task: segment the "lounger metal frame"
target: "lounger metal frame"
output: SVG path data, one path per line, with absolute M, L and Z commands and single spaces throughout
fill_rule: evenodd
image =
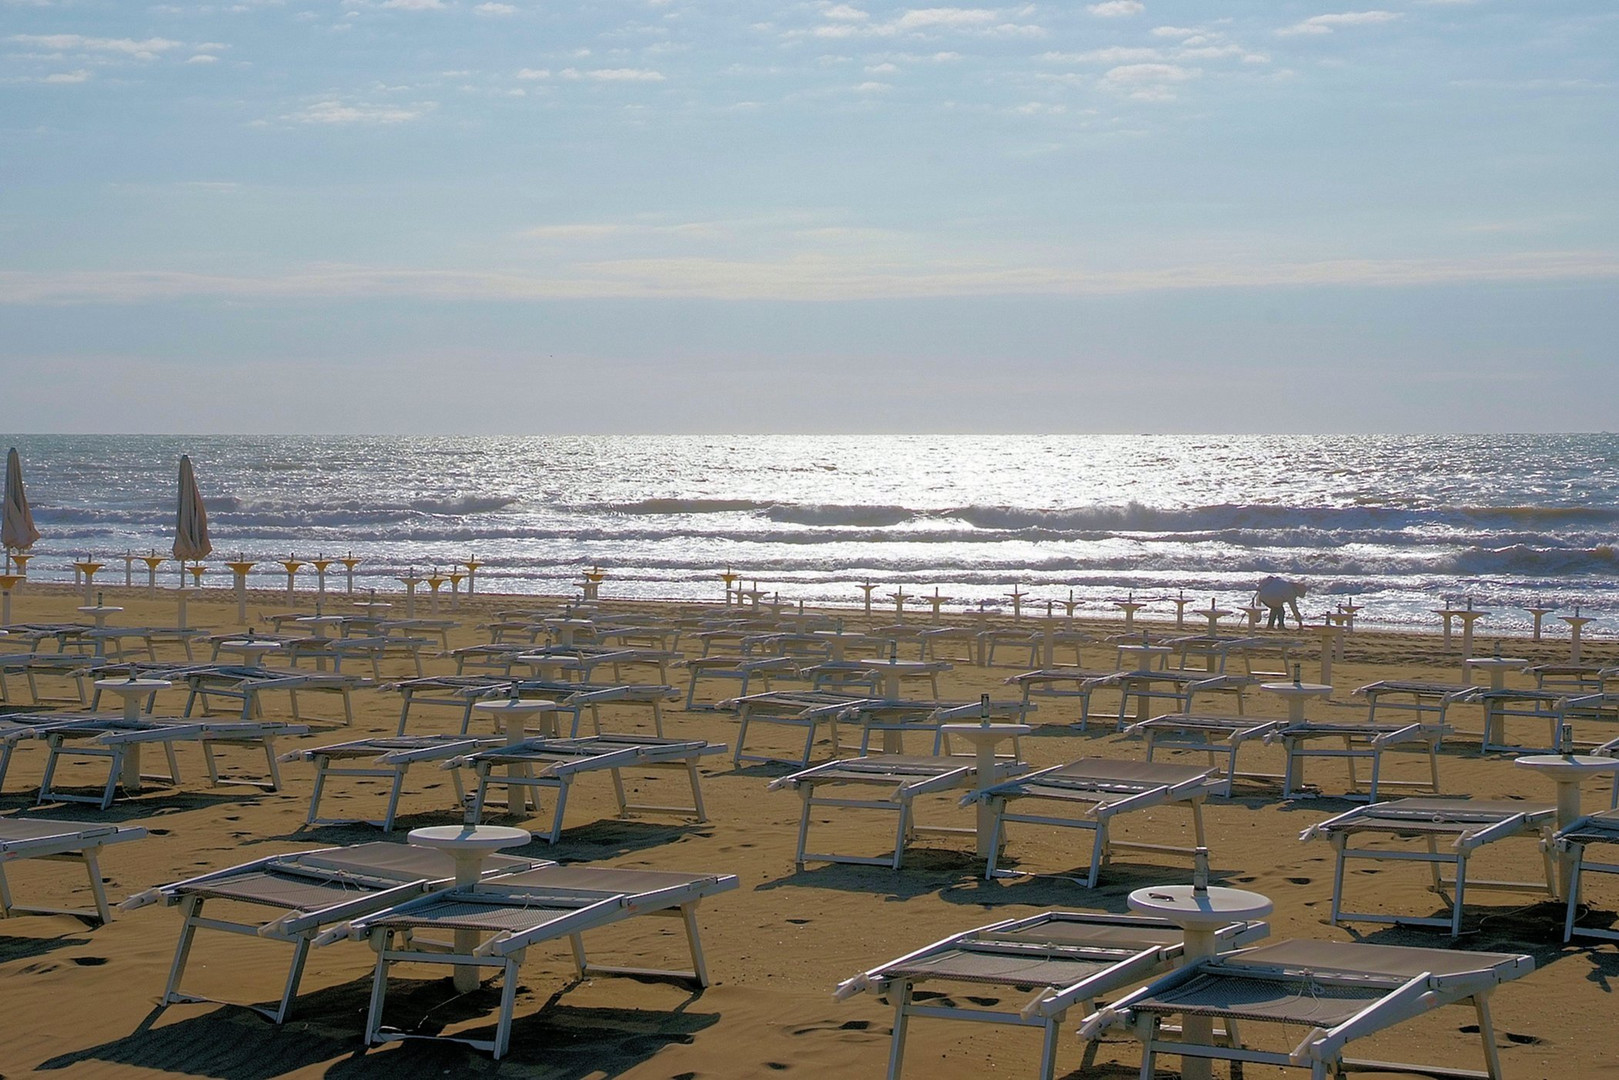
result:
M 703 988 L 710 984 L 695 913 L 702 899 L 737 888 L 735 875 L 694 876 L 661 871 L 565 866 L 508 875 L 413 900 L 361 918 L 326 933 L 369 938 L 377 956 L 364 1044 L 419 1038 L 458 1042 L 491 1052 L 495 1060 L 503 1057 L 509 1047 L 518 972 L 529 948 L 563 938 L 569 941 L 578 979 L 593 975 L 620 975 L 686 981 Z M 390 967 L 400 962 L 496 968 L 502 975 L 501 998 L 494 1039 L 416 1034 L 384 1029 L 382 1023 Z M 588 960 L 582 934 L 642 915 L 680 918 L 684 926 L 692 964 L 691 970 L 635 968 L 605 965 Z M 436 927 L 490 935 L 470 951 L 420 936 Z M 669 882 L 658 888 L 635 888 L 649 879 Z
M 446 760 L 497 743 L 497 739 L 450 735 L 372 737 L 316 747 L 301 748 L 282 755 L 280 761 L 304 760 L 314 763 L 315 774 L 309 808 L 305 822 L 306 826 L 325 825 L 371 824 L 387 832 L 392 831 L 405 778 L 411 764 L 421 761 Z M 386 779 L 390 782 L 385 812 L 381 819 L 349 818 L 323 818 L 319 816 L 319 806 L 327 781 L 331 777 Z M 455 791 L 455 809 L 459 814 L 466 809 L 466 796 L 458 771 L 450 773 Z M 370 765 L 335 765 L 340 761 L 352 761 L 366 758 Z M 400 751 L 416 751 L 414 755 L 402 758 L 395 755 Z
M 1286 725 L 1285 721 L 1244 716 L 1200 713 L 1172 713 L 1158 715 L 1125 728 L 1125 734 L 1140 734 L 1145 738 L 1145 760 L 1152 762 L 1158 749 L 1183 750 L 1207 754 L 1221 780 L 1220 796 L 1230 797 L 1236 779 L 1285 780 L 1285 775 L 1238 770 L 1238 757 L 1243 747 L 1251 742 L 1264 742 L 1265 738 Z M 1226 761 L 1223 769 L 1217 765 L 1222 756 Z
M 105 846 L 139 839 L 148 835 L 144 827 L 96 823 L 56 821 L 46 818 L 0 818 L 0 918 L 20 914 L 56 914 L 73 916 L 94 927 L 110 921 L 111 916 L 100 871 L 99 856 Z M 94 903 L 94 910 L 19 904 L 15 902 L 5 871 L 7 864 L 30 859 L 79 862 L 85 867 Z
M 1294 941 L 1245 949 L 1195 960 L 1088 1017 L 1080 1026 L 1080 1038 L 1091 1039 L 1114 1027 L 1128 1028 L 1143 1045 L 1142 1078 L 1151 1078 L 1160 1052 L 1193 1058 L 1245 1062 L 1310 1070 L 1312 1080 L 1340 1077 L 1349 1069 L 1416 1073 L 1425 1076 L 1499 1080 L 1501 1071 L 1488 999 L 1498 984 L 1530 973 L 1535 962 L 1527 955 L 1410 948 L 1353 942 Z M 1486 1069 L 1482 1072 L 1439 1066 L 1345 1058 L 1346 1045 L 1447 1004 L 1471 1003 L 1475 1008 Z M 1305 1024 L 1309 1032 L 1289 1053 L 1246 1048 L 1235 1033 L 1235 1023 Z M 1175 1014 L 1225 1020 L 1231 1045 L 1197 1043 L 1161 1038 L 1163 1018 Z M 1245 1006 L 1249 997 L 1278 994 L 1277 985 L 1297 988 L 1295 1012 L 1268 1000 L 1263 1006 Z M 1322 1027 L 1317 1021 L 1324 1009 L 1345 998 L 1332 1024 Z
M 1330 925 L 1337 925 L 1341 920 L 1448 928 L 1453 938 L 1459 934 L 1467 889 L 1557 894 L 1556 875 L 1548 844 L 1556 807 L 1546 804 L 1443 798 L 1411 798 L 1359 807 L 1304 829 L 1299 839 L 1326 838 L 1336 851 Z M 1446 885 L 1452 888 L 1449 917 L 1429 917 L 1345 911 L 1342 902 L 1346 862 L 1352 858 L 1422 862 L 1429 865 L 1433 892 L 1443 897 Z M 1528 834 L 1539 834 L 1545 882 L 1468 879 L 1468 860 L 1485 844 Z M 1394 838 L 1422 838 L 1427 851 L 1350 846 L 1351 837 L 1363 832 Z M 1439 850 L 1439 839 L 1451 840 L 1449 851 Z M 1454 866 L 1454 877 L 1444 878 L 1443 866 Z
M 1283 798 L 1303 797 L 1305 763 L 1308 757 L 1345 760 L 1351 790 L 1341 798 L 1377 803 L 1380 788 L 1416 788 L 1435 795 L 1440 793 L 1438 746 L 1449 729 L 1441 725 L 1417 723 L 1398 725 L 1389 724 L 1305 721 L 1290 724 L 1264 735 L 1265 744 L 1282 741 L 1286 754 L 1286 769 L 1283 782 Z M 1419 749 L 1427 753 L 1430 781 L 1384 779 L 1381 774 L 1384 752 L 1395 748 Z M 1372 768 L 1366 793 L 1358 792 L 1356 760 L 1369 760 Z M 1342 740 L 1342 749 L 1312 745 L 1318 740 Z
M 1087 888 L 1095 888 L 1102 867 L 1110 863 L 1115 849 L 1193 856 L 1197 849 L 1207 846 L 1201 804 L 1219 785 L 1210 778 L 1213 769 L 1090 758 L 1032 772 L 968 794 L 960 802 L 965 806 L 986 803 L 991 813 L 990 843 L 984 878 L 1024 876 L 1028 871 L 1004 871 L 997 866 L 1008 821 L 1089 830 L 1094 834 L 1088 869 L 1084 879 L 1071 879 Z M 1185 805 L 1190 812 L 1196 841 L 1193 847 L 1113 839 L 1111 832 L 1112 819 L 1123 814 L 1167 804 Z M 1083 807 L 1080 816 L 1012 812 L 1010 803 L 1027 798 L 1051 804 Z
M 1185 950 L 1180 930 L 1165 920 L 1136 916 L 1052 911 L 1020 919 L 1008 919 L 955 934 L 839 983 L 834 995 L 840 1002 L 866 990 L 889 999 L 895 1010 L 887 1077 L 896 1080 L 901 1075 L 910 1019 L 918 1017 L 1037 1028 L 1043 1035 L 1038 1078 L 1048 1080 L 1054 1076 L 1060 1030 L 1072 1008 L 1092 1011 L 1096 999 L 1152 977 L 1178 964 Z M 1014 987 L 1034 995 L 1017 1011 L 955 1003 L 955 998 L 934 1004 L 919 1004 L 912 994 L 917 984 L 938 978 L 970 984 Z M 1221 948 L 1231 948 L 1265 937 L 1270 930 L 1265 922 L 1235 922 L 1216 932 Z M 1091 1067 L 1099 1043 L 1088 1041 L 1081 1070 Z

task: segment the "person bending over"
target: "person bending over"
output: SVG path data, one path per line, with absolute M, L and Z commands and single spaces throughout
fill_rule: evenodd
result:
M 1255 594 L 1255 603 L 1268 607 L 1267 629 L 1286 628 L 1286 610 L 1290 608 L 1299 628 L 1303 628 L 1303 621 L 1297 603 L 1298 599 L 1306 594 L 1308 588 L 1304 583 L 1291 581 L 1277 576 L 1268 576 L 1261 581 Z

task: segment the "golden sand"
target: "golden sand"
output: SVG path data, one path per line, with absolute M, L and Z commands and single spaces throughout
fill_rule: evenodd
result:
M 883 1075 L 892 1014 L 869 993 L 839 1004 L 830 995 L 839 980 L 957 930 L 1052 908 L 1123 912 L 1131 889 L 1190 878 L 1184 860 L 1124 853 L 1092 891 L 1051 875 L 984 882 L 968 836 L 925 839 L 909 851 L 904 869 L 792 863 L 800 799 L 765 787 L 784 768 L 731 766 L 728 755 L 702 767 L 707 824 L 651 814 L 617 820 L 607 779 L 587 776 L 573 788 L 564 836 L 554 849 L 536 841 L 522 853 L 571 861 L 737 874 L 742 887 L 706 903 L 699 913 L 713 986 L 698 994 L 674 985 L 601 977 L 575 985 L 566 948 L 535 948 L 524 966 L 509 1057 L 500 1063 L 460 1045 L 411 1041 L 364 1051 L 359 1040 L 371 985 L 372 953 L 350 941 L 313 951 L 291 1019 L 279 1029 L 247 1009 L 198 1003 L 157 1008 L 181 921 L 173 908 L 146 906 L 93 931 L 66 917 L 21 916 L 0 924 L 0 1073 L 74 1076 L 175 1074 L 222 1078 L 479 1075 L 642 1078 Z M 1493 997 L 1506 1077 L 1619 1075 L 1609 1023 L 1619 958 L 1613 946 L 1560 945 L 1562 905 L 1515 893 L 1472 894 L 1461 948 L 1532 953 L 1539 969 Z M 51 817 L 144 824 L 152 836 L 106 850 L 102 866 L 111 900 L 205 870 L 294 849 L 378 839 L 370 826 L 303 828 L 312 768 L 288 763 L 282 792 L 206 785 L 197 748 L 180 746 L 184 784 L 118 800 L 106 814 L 82 805 L 43 807 Z M 1441 930 L 1327 925 L 1332 866 L 1330 845 L 1298 840 L 1301 829 L 1351 805 L 1331 797 L 1280 802 L 1274 790 L 1239 786 L 1237 798 L 1211 800 L 1206 811 L 1215 878 L 1273 898 L 1272 936 L 1446 946 Z M 1033 1075 L 1040 1038 L 1033 1030 L 921 1020 L 911 1025 L 906 1076 L 936 1078 Z M 1321 718 L 1364 716 L 1350 689 L 1377 678 L 1458 679 L 1457 659 L 1433 635 L 1353 632 L 1332 703 L 1312 707 Z M 265 1004 L 279 996 L 288 946 L 203 932 L 193 953 L 186 989 Z M 399 969 L 390 998 L 390 1023 L 422 1030 L 493 1030 L 494 989 L 454 1000 L 447 983 Z M 1444 1009 L 1353 1049 L 1360 1055 L 1482 1068 L 1471 1009 Z M 1092 755 L 1139 759 L 1141 742 L 1110 733 L 1111 694 L 1097 695 L 1103 721 L 1086 737 L 1061 730 L 1075 706 L 1043 703 L 1023 756 L 1040 766 Z M 1550 784 L 1457 741 L 1442 754 L 1445 791 L 1551 802 Z M 1438 913 L 1424 867 L 1387 865 L 1349 875 L 1356 900 L 1402 913 Z M 1007 848 L 1014 865 L 1057 872 L 1084 867 L 1090 834 L 1020 827 Z M 411 770 L 395 840 L 411 827 L 458 822 L 448 778 L 429 765 Z M 29 898 L 88 903 L 79 866 L 33 862 L 12 869 L 13 888 Z M 842 851 L 882 851 L 892 817 L 826 812 L 815 838 Z M 944 698 L 1010 697 L 1002 682 L 1025 657 L 1005 649 L 995 669 L 958 665 L 940 679 Z M 681 958 L 678 926 L 649 919 L 626 932 L 621 962 L 665 966 Z M 26 585 L 14 598 L 15 621 L 72 621 L 80 598 L 64 587 Z M 0 798 L 0 811 L 31 813 L 45 752 L 36 744 L 20 747 Z M 395 730 L 399 696 L 370 690 L 358 692 L 355 728 L 319 733 L 323 742 Z M 106 589 L 124 624 L 173 624 L 173 595 Z M 1189 844 L 1185 812 L 1172 808 L 1123 818 L 1118 835 Z M 737 724 L 728 714 L 670 710 L 665 733 L 730 744 Z M 1485 851 L 1475 874 L 1532 878 L 1539 865 L 1531 840 Z M 475 627 L 500 606 L 536 606 L 535 597 L 462 599 L 453 645 L 487 640 Z M 378 787 L 333 782 L 323 814 L 377 816 L 383 801 Z M 215 589 L 190 604 L 193 626 L 236 629 L 234 599 Z M 1089 1076 L 1136 1076 L 1141 1058 L 1136 1042 L 1108 1041 Z M 1059 1051 L 1058 1075 L 1082 1075 L 1072 1016 Z M 1506 652 L 1549 660 L 1566 656 L 1566 644 L 1508 641 Z M 1619 907 L 1619 883 L 1597 877 L 1586 891 L 1597 909 Z M 604 728 L 649 730 L 645 710 L 608 711 Z M 1343 790 L 1340 766 L 1315 762 L 1310 773 L 1329 795 Z M 287 610 L 285 593 L 253 592 L 252 616 Z M 450 730 L 449 710 L 413 715 L 412 732 Z M 1609 782 L 1599 777 L 1585 788 L 1586 809 L 1606 808 Z M 948 798 L 928 808 L 930 821 L 971 819 Z M 1249 710 L 1257 715 L 1282 715 L 1280 703 L 1252 693 Z M 1280 772 L 1280 747 L 1259 751 L 1259 766 Z M 1304 654 L 1307 679 L 1315 673 L 1314 645 Z M 1396 766 L 1399 776 L 1421 768 L 1415 757 Z M 1288 1074 L 1248 1065 L 1247 1077 Z M 172 693 L 159 702 L 177 711 L 183 699 Z M 1476 708 L 1456 720 L 1476 728 Z M 677 784 L 662 773 L 641 783 Z

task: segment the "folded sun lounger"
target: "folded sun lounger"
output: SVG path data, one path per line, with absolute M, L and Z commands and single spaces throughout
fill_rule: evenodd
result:
M 99 854 L 106 845 L 139 839 L 147 835 L 147 829 L 138 826 L 62 821 L 39 818 L 0 817 L 0 916 L 8 917 L 14 914 L 64 914 L 79 918 L 94 926 L 111 920 L 99 866 Z M 21 905 L 14 902 L 5 871 L 8 864 L 34 858 L 80 862 L 85 866 L 95 906 L 92 911 L 51 907 Z
M 1348 1069 L 1415 1073 L 1435 1077 L 1501 1077 L 1488 999 L 1498 984 L 1524 976 L 1534 968 L 1533 958 L 1523 955 L 1297 939 L 1220 954 L 1192 962 L 1088 1017 L 1080 1027 L 1080 1038 L 1093 1039 L 1113 1027 L 1125 1028 L 1143 1042 L 1142 1077 L 1151 1077 L 1159 1053 L 1234 1062 L 1247 1062 L 1309 1070 L 1313 1080 L 1342 1076 Z M 1487 1073 L 1440 1066 L 1357 1060 L 1343 1057 L 1348 1042 L 1381 1032 L 1444 1005 L 1470 1002 L 1474 1005 Z M 1307 1029 L 1303 1039 L 1286 1052 L 1249 1048 L 1234 1032 L 1238 1021 L 1245 1025 L 1297 1025 Z M 1188 1042 L 1184 1029 L 1177 1039 L 1163 1038 L 1163 1019 L 1175 1015 L 1224 1021 L 1230 1045 Z
M 438 850 L 387 842 L 374 842 L 352 846 L 323 848 L 268 857 L 137 893 L 118 906 L 125 911 L 161 902 L 182 907 L 183 923 L 161 1004 L 214 1000 L 184 993 L 179 989 L 197 929 L 201 928 L 291 943 L 295 951 L 279 1004 L 271 1010 L 250 1006 L 280 1024 L 297 992 L 309 949 L 324 928 L 454 884 L 455 868 L 451 857 Z M 551 864 L 544 860 L 496 855 L 485 861 L 484 874 L 508 873 Z M 224 905 L 247 905 L 247 911 L 230 906 L 225 916 L 203 907 L 211 901 Z
M 1054 1074 L 1060 1028 L 1072 1008 L 1091 1011 L 1098 996 L 1109 995 L 1173 968 L 1183 956 L 1183 931 L 1164 920 L 1134 916 L 1052 911 L 1021 919 L 1005 920 L 955 934 L 839 983 L 834 996 L 841 1001 L 866 990 L 887 997 L 895 1011 L 887 1077 L 896 1080 L 902 1069 L 910 1018 L 921 1017 L 1031 1027 L 1043 1030 L 1040 1080 L 1050 1080 Z M 1265 922 L 1234 922 L 1217 932 L 1221 948 L 1231 948 L 1267 936 L 1269 928 Z M 983 987 L 1004 987 L 1030 996 L 1020 1009 L 975 1007 L 973 994 Z M 960 993 L 920 1002 L 914 992 L 917 985 L 935 982 L 967 984 Z M 1090 1067 L 1097 1045 L 1087 1045 L 1082 1070 Z
M 986 878 L 1012 873 L 996 869 L 1007 821 L 1091 830 L 1094 834 L 1087 875 L 1080 883 L 1094 889 L 1102 866 L 1109 862 L 1115 849 L 1191 855 L 1205 844 L 1202 810 L 1203 800 L 1220 786 L 1210 778 L 1214 769 L 1168 764 L 1091 758 L 1044 769 L 970 793 L 962 799 L 962 805 L 987 802 L 992 814 L 990 850 L 985 873 Z M 1190 809 L 1194 847 L 1114 840 L 1109 831 L 1114 818 L 1122 814 L 1168 804 L 1182 805 Z M 1046 813 L 1014 812 L 1011 804 L 1032 799 L 1050 808 Z
M 737 888 L 735 875 L 695 875 L 675 872 L 571 865 L 553 866 L 484 880 L 475 885 L 437 893 L 357 918 L 323 936 L 368 937 L 378 956 L 365 1035 L 365 1044 L 404 1038 L 445 1038 L 488 1050 L 499 1060 L 508 1049 L 519 968 L 529 948 L 567 938 L 579 978 L 605 973 L 689 981 L 706 988 L 709 981 L 695 914 L 702 899 Z M 494 1039 L 417 1035 L 384 1028 L 382 1022 L 390 968 L 401 962 L 499 969 L 502 973 L 501 999 Z M 692 963 L 690 971 L 607 966 L 588 961 L 582 935 L 642 915 L 674 916 L 683 920 Z M 449 948 L 426 939 L 433 932 L 454 932 L 461 941 Z

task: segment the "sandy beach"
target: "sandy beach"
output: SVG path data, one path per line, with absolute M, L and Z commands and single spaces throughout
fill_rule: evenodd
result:
M 701 769 L 708 823 L 652 813 L 619 820 L 606 778 L 587 777 L 575 786 L 559 844 L 532 843 L 519 853 L 571 862 L 737 874 L 741 887 L 705 903 L 698 915 L 714 985 L 702 992 L 628 978 L 592 978 L 575 985 L 566 948 L 534 948 L 523 967 L 510 1055 L 500 1062 L 456 1044 L 410 1041 L 364 1050 L 360 1037 L 371 986 L 372 953 L 347 941 L 312 951 L 292 1017 L 279 1029 L 246 1008 L 192 1003 L 157 1009 L 180 924 L 175 910 L 154 904 L 93 930 L 70 918 L 27 915 L 0 923 L 0 1075 L 83 1076 L 172 1074 L 216 1078 L 486 1075 L 674 1080 L 769 1076 L 882 1076 L 893 1014 L 871 994 L 834 1002 L 837 982 L 957 930 L 1048 909 L 1123 912 L 1131 889 L 1190 879 L 1186 860 L 1124 852 L 1089 891 L 1058 875 L 985 881 L 968 836 L 921 839 L 900 869 L 793 862 L 800 799 L 766 787 L 785 767 L 732 767 L 728 756 L 706 759 Z M 304 828 L 312 768 L 288 762 L 282 791 L 206 786 L 196 747 L 180 747 L 184 783 L 119 799 L 107 813 L 79 805 L 32 806 L 46 752 L 35 742 L 18 748 L 0 796 L 0 812 L 145 825 L 149 838 L 107 849 L 101 866 L 112 901 L 158 884 L 282 851 L 379 839 L 372 826 Z M 1504 1073 L 1511 1078 L 1619 1075 L 1602 1029 L 1619 963 L 1612 945 L 1560 944 L 1563 905 L 1514 893 L 1471 893 L 1460 948 L 1532 954 L 1538 970 L 1498 991 L 1492 1002 Z M 1282 802 L 1274 788 L 1240 783 L 1234 798 L 1210 800 L 1205 811 L 1215 880 L 1273 898 L 1272 937 L 1444 946 L 1452 942 L 1441 930 L 1327 924 L 1333 863 L 1329 844 L 1297 838 L 1308 825 L 1345 810 L 1342 766 L 1316 762 L 1310 772 L 1326 796 Z M 1039 1039 L 1033 1031 L 923 1020 L 912 1023 L 905 1075 L 942 1078 L 1033 1075 Z M 1352 688 L 1378 678 L 1458 679 L 1458 658 L 1433 635 L 1355 631 L 1334 674 L 1331 700 L 1311 706 L 1320 719 L 1364 717 Z M 200 936 L 186 980 L 192 992 L 265 1003 L 279 996 L 288 947 L 217 934 Z M 389 1000 L 391 1024 L 423 1031 L 491 1029 L 498 994 L 487 986 L 458 1000 L 445 981 L 399 970 Z M 1142 742 L 1112 733 L 1113 694 L 1102 693 L 1090 735 L 1071 733 L 1072 703 L 1042 703 L 1023 754 L 1036 767 L 1092 756 L 1139 760 Z M 1364 1055 L 1481 1068 L 1472 1010 L 1451 1007 L 1355 1048 Z M 1441 754 L 1445 793 L 1551 802 L 1551 784 L 1457 738 Z M 1349 872 L 1357 902 L 1400 913 L 1437 913 L 1423 867 L 1384 865 Z M 1007 865 L 1072 877 L 1088 859 L 1088 834 L 1023 826 L 1009 836 Z M 447 776 L 428 765 L 410 772 L 393 841 L 415 826 L 459 822 Z M 31 861 L 10 870 L 12 889 L 32 900 L 88 902 L 80 867 Z M 1002 680 L 1026 668 L 1017 650 L 1005 650 L 992 668 L 958 664 L 939 679 L 942 698 L 1012 697 Z M 1114 1037 L 1083 1072 L 1071 1017 L 1057 1058 L 1059 1076 L 1124 1077 L 1139 1073 L 1139 1044 Z M 680 931 L 660 919 L 630 922 L 613 961 L 656 966 L 680 958 Z M 287 741 L 285 749 L 396 729 L 399 695 L 369 689 L 357 692 L 355 725 Z M 891 820 L 848 812 L 817 816 L 817 837 L 841 850 L 881 852 Z M 63 586 L 27 585 L 13 597 L 14 621 L 71 621 L 80 596 Z M 173 595 L 106 589 L 124 625 L 173 624 Z M 668 710 L 666 734 L 732 744 L 737 722 L 727 713 Z M 1534 877 L 1540 864 L 1531 840 L 1486 849 L 1473 872 L 1490 877 Z M 1119 835 L 1188 844 L 1186 814 L 1172 808 L 1124 818 Z M 478 626 L 515 601 L 482 595 L 460 603 L 452 646 L 488 640 Z M 346 782 L 330 789 L 325 814 L 376 815 L 382 799 L 376 782 Z M 193 625 L 236 629 L 234 599 L 213 588 L 189 604 Z M 1503 639 L 1502 651 L 1540 661 L 1566 658 L 1567 642 Z M 607 707 L 603 729 L 649 731 L 646 710 Z M 948 796 L 926 806 L 927 820 L 969 824 L 972 815 Z M 1596 876 L 1585 893 L 1597 910 L 1619 907 L 1619 884 Z M 252 592 L 250 618 L 290 609 L 285 592 Z M 1583 788 L 1586 810 L 1607 808 L 1610 780 L 1599 776 Z M 1283 703 L 1254 692 L 1247 707 L 1256 716 L 1284 716 Z M 413 718 L 412 731 L 453 730 L 447 711 Z M 651 774 L 626 779 L 654 794 L 674 780 Z M 1280 747 L 1257 751 L 1260 767 L 1280 772 Z M 1087 666 L 1111 660 L 1111 646 L 1086 649 Z M 1463 708 L 1452 723 L 1477 729 L 1477 708 Z M 1401 756 L 1392 775 L 1411 775 L 1425 766 Z M 1301 655 L 1307 679 L 1317 670 L 1314 641 Z M 1598 640 L 1589 653 L 1614 662 L 1613 645 Z M 167 693 L 158 707 L 178 712 L 183 696 Z M 428 671 L 452 671 L 449 660 L 428 659 Z M 1290 1074 L 1249 1065 L 1247 1077 Z

